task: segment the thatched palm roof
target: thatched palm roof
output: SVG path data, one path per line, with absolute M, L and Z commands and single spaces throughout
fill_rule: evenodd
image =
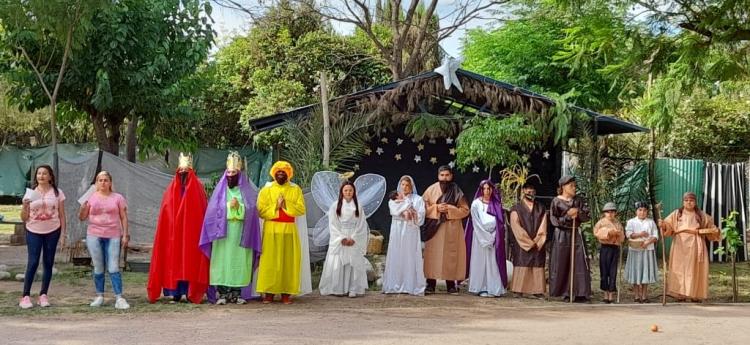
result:
M 459 69 L 456 73 L 463 88 L 463 93 L 454 88 L 444 90 L 442 75 L 435 72 L 428 72 L 398 81 L 339 97 L 332 101 L 332 106 L 343 113 L 366 114 L 397 123 L 407 120 L 411 115 L 424 112 L 439 113 L 447 112 L 449 108 L 458 106 L 462 110 L 466 109 L 500 115 L 518 113 L 530 113 L 545 114 L 555 105 L 555 101 L 550 98 L 510 84 L 502 82 L 468 71 Z M 640 132 L 648 130 L 632 123 L 575 106 L 571 109 L 589 115 L 596 124 L 597 133 L 601 135 Z M 262 131 L 282 126 L 286 120 L 309 116 L 318 104 L 314 104 L 250 121 L 250 125 L 254 130 Z

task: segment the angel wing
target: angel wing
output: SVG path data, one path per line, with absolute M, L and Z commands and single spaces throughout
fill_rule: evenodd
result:
M 338 200 L 339 186 L 340 188 L 341 181 L 338 173 L 330 171 L 319 171 L 314 174 L 311 183 L 311 190 L 313 198 L 317 206 L 325 213 L 327 213 L 332 204 Z
M 383 201 L 386 191 L 386 180 L 383 176 L 375 174 L 365 174 L 358 177 L 354 182 L 357 192 L 357 198 L 360 206 L 364 212 L 367 219 L 374 214 Z

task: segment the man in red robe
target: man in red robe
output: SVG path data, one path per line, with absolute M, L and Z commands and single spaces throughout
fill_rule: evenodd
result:
M 201 303 L 209 285 L 209 260 L 200 250 L 198 246 L 205 212 L 207 207 L 207 200 L 204 188 L 192 168 L 192 158 L 181 153 L 177 172 L 173 180 L 164 193 L 159 216 L 153 248 L 147 289 L 149 302 L 154 304 L 164 290 L 164 296 L 170 296 L 176 302 L 181 300 L 184 294 L 191 303 Z

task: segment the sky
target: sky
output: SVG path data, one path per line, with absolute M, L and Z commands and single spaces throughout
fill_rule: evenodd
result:
M 218 44 L 222 45 L 230 40 L 233 35 L 241 34 L 247 31 L 249 27 L 247 17 L 243 12 L 218 6 L 213 6 L 213 11 L 212 16 L 215 21 L 214 27 L 218 35 Z M 483 19 L 476 19 L 456 31 L 449 37 L 442 41 L 441 45 L 446 52 L 453 57 L 457 58 L 461 57 L 462 45 L 462 40 L 465 35 L 466 30 L 481 27 L 487 28 L 495 24 L 495 20 Z M 438 14 L 445 14 L 450 13 L 454 7 L 455 0 L 440 0 L 437 9 Z M 353 32 L 354 28 L 353 24 L 348 24 L 333 22 L 332 24 L 335 30 L 343 34 L 348 34 Z M 487 12 L 482 15 L 489 18 L 492 14 Z M 448 21 L 443 21 L 442 27 L 451 23 Z

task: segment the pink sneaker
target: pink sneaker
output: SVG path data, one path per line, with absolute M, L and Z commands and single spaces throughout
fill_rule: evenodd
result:
M 46 294 L 44 294 L 39 296 L 38 303 L 41 307 L 49 307 L 50 305 L 48 298 Z
M 33 304 L 29 296 L 24 296 L 21 300 L 19 304 L 19 306 L 23 309 L 28 309 L 33 307 Z

